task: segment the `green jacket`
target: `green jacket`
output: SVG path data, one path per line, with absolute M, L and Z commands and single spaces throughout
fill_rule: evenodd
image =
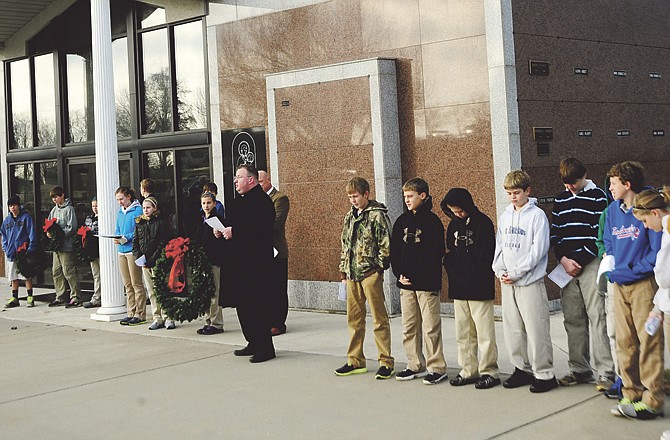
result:
M 370 200 L 368 205 L 357 217 L 353 213 L 358 211 L 354 208 L 345 216 L 341 240 L 342 245 L 340 271 L 346 278 L 355 281 L 360 281 L 364 279 L 366 274 L 373 270 L 386 270 L 390 265 L 390 238 L 391 224 L 387 213 L 388 209 L 382 204 L 374 200 Z

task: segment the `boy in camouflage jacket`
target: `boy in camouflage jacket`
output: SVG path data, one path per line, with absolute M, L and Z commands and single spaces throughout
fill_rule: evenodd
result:
M 340 268 L 341 278 L 347 289 L 347 317 L 349 330 L 351 336 L 347 354 L 348 360 L 346 364 L 334 371 L 337 376 L 345 376 L 367 372 L 366 361 L 363 351 L 363 344 L 365 335 L 366 299 L 368 300 L 374 323 L 374 338 L 379 354 L 380 367 L 376 374 L 376 379 L 387 379 L 393 376 L 394 359 L 391 355 L 390 324 L 384 302 L 383 281 L 383 271 L 390 266 L 390 232 L 391 228 L 386 206 L 370 198 L 370 185 L 364 178 L 356 177 L 349 181 L 346 188 L 353 209 L 345 216 L 341 240 L 342 246 Z

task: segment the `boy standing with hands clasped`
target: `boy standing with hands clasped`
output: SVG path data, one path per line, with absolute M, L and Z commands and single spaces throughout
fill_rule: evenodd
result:
M 341 240 L 342 245 L 340 266 L 341 278 L 347 284 L 347 316 L 350 338 L 347 356 L 348 360 L 345 365 L 335 370 L 336 375 L 345 376 L 367 372 L 366 361 L 363 351 L 363 344 L 365 335 L 366 299 L 369 303 L 374 325 L 374 338 L 379 354 L 380 367 L 375 375 L 376 379 L 388 379 L 394 374 L 394 359 L 391 355 L 391 344 L 390 323 L 384 302 L 383 281 L 383 271 L 390 266 L 390 222 L 385 205 L 370 199 L 370 184 L 362 177 L 354 177 L 347 184 L 346 188 L 352 208 L 345 217 Z
M 442 276 L 441 264 L 444 253 L 444 228 L 442 222 L 432 211 L 432 200 L 427 182 L 419 177 L 406 182 L 403 186 L 404 201 L 408 210 L 395 221 L 391 238 L 391 264 L 400 292 L 403 328 L 403 343 L 408 359 L 407 368 L 397 374 L 396 379 L 401 381 L 424 377 L 423 383 L 429 385 L 437 384 L 447 379 L 441 332 L 440 295 Z M 421 341 L 425 342 L 427 360 L 423 354 Z
M 544 280 L 548 258 L 549 244 L 549 224 L 546 216 L 536 203 L 536 199 L 529 197 L 531 191 L 529 175 L 520 169 L 506 174 L 504 187 L 511 203 L 500 217 L 496 237 L 496 247 L 492 268 L 501 282 L 503 323 L 506 347 L 510 361 L 515 367 L 514 374 L 502 383 L 505 388 L 515 388 L 530 384 L 530 393 L 540 393 L 549 391 L 559 386 L 553 371 L 553 350 L 550 336 L 549 309 Z
M 8 259 L 7 275 L 11 283 L 12 293 L 12 297 L 5 307 L 10 308 L 19 307 L 19 279 L 24 279 L 27 292 L 27 304 L 29 308 L 34 306 L 32 279 L 25 277 L 18 272 L 16 260 L 17 249 L 18 249 L 27 242 L 27 253 L 33 253 L 37 247 L 37 241 L 33 221 L 27 210 L 23 207 L 19 196 L 15 195 L 9 198 L 7 204 L 9 210 L 9 214 L 4 220 L 0 229 L 0 235 L 2 235 L 2 248 Z

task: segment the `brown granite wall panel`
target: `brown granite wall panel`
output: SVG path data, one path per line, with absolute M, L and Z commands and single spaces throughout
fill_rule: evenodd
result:
M 562 1 L 546 0 L 531 1 L 523 0 L 513 0 L 512 6 L 515 35 L 521 34 L 558 36 L 565 38 L 586 39 L 596 41 L 608 41 L 660 47 L 670 47 L 670 35 L 667 31 L 670 20 L 670 9 L 666 0 L 616 0 L 605 2 L 591 2 L 579 0 L 566 0 Z
M 484 0 L 419 0 L 421 32 L 421 43 L 423 44 L 485 34 L 484 11 Z
M 343 217 L 350 208 L 344 188 L 348 179 L 355 175 L 361 175 L 373 183 L 374 173 L 371 138 L 370 94 L 368 77 L 285 88 L 275 90 L 276 116 L 278 146 L 279 184 L 292 201 L 292 212 L 300 212 L 300 216 L 290 216 L 287 222 L 287 237 L 291 254 L 300 254 L 301 258 L 291 260 L 289 273 L 290 279 L 331 281 L 338 279 L 339 243 Z M 289 101 L 289 105 L 282 107 L 281 100 Z M 293 139 L 298 140 L 293 144 L 288 143 Z
M 360 15 L 363 52 L 374 52 L 397 48 L 420 45 L 421 39 L 419 0 L 379 0 L 369 1 L 361 0 L 360 5 Z
M 309 23 L 308 33 L 309 51 L 311 65 L 319 65 L 330 64 L 348 60 L 362 52 L 362 34 L 360 16 L 360 0 L 341 0 L 318 4 L 306 9 L 307 19 Z
M 488 101 L 488 72 L 486 50 L 486 41 L 484 36 L 473 37 L 430 44 L 422 46 L 423 60 L 423 73 L 425 104 L 426 108 L 467 103 L 484 102 Z

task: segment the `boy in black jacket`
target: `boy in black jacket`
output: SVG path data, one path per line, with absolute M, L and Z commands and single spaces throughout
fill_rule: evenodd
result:
M 447 231 L 447 253 L 444 259 L 444 266 L 447 272 L 449 283 L 449 297 L 454 300 L 455 317 L 458 352 L 458 361 L 462 369 L 456 377 L 449 382 L 454 386 L 460 386 L 474 383 L 476 389 L 488 389 L 500 384 L 497 360 L 497 349 L 494 324 L 493 301 L 495 293 L 494 282 L 494 273 L 491 268 L 495 250 L 495 233 L 492 221 L 475 206 L 471 195 L 466 189 L 452 188 L 441 202 L 441 208 L 446 215 L 451 218 Z M 478 349 L 482 355 L 478 361 Z
M 432 203 L 427 182 L 419 178 L 413 178 L 403 185 L 404 200 L 408 210 L 395 221 L 391 239 L 391 266 L 394 274 L 398 279 L 397 285 L 400 289 L 403 327 L 403 343 L 408 359 L 407 368 L 396 375 L 396 380 L 409 380 L 424 376 L 423 384 L 437 384 L 447 379 L 441 332 L 440 295 L 442 276 L 441 262 L 444 254 L 444 228 L 440 219 L 431 211 Z M 422 338 L 425 342 L 427 360 L 422 353 Z

